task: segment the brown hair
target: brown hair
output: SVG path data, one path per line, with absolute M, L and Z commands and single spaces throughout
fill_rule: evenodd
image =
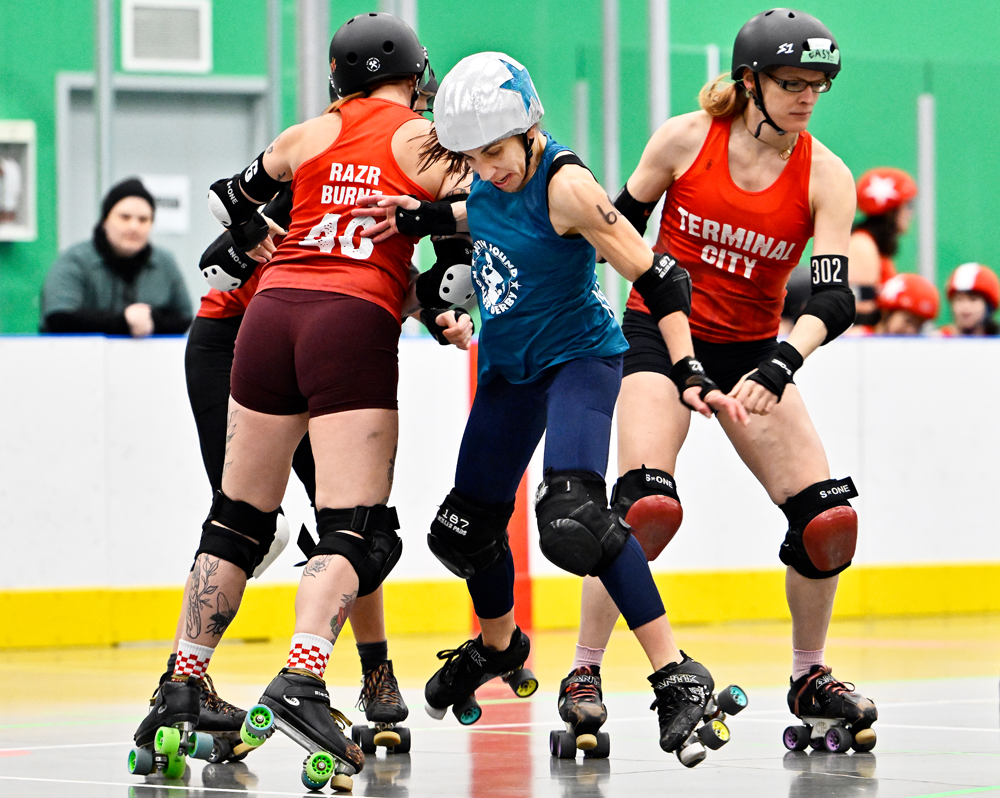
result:
M 466 176 L 470 170 L 468 160 L 463 153 L 450 151 L 442 146 L 436 133 L 436 127 L 432 125 L 428 132 L 418 137 L 425 139 L 419 150 L 419 171 L 422 173 L 436 163 L 443 160 L 447 164 L 446 175 L 455 175 L 461 178 Z
M 706 84 L 702 89 L 699 95 L 699 103 L 702 109 L 711 116 L 717 118 L 734 116 L 742 113 L 749 103 L 749 99 L 742 84 L 735 84 L 728 81 L 729 73 L 722 73 L 714 80 Z

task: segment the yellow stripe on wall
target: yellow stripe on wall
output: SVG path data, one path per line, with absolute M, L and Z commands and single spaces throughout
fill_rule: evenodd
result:
M 19 589 L 0 592 L 0 648 L 90 645 L 172 639 L 181 603 L 181 588 L 136 588 Z M 835 609 L 835 618 L 1000 612 L 1000 562 L 909 566 L 863 566 L 849 568 L 841 577 Z M 670 619 L 675 624 L 746 620 L 769 620 L 789 618 L 784 596 L 784 570 L 686 572 L 657 574 L 655 578 Z M 470 627 L 471 605 L 464 582 L 457 580 L 393 581 L 384 585 L 387 635 L 447 632 L 467 633 Z M 293 630 L 295 585 L 249 585 L 241 609 L 226 637 L 237 639 L 289 638 Z M 533 579 L 534 628 L 539 629 L 572 629 L 578 626 L 581 580 L 569 575 Z

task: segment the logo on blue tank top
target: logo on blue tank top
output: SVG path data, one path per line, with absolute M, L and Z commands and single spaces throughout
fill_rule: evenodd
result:
M 474 258 L 472 268 L 472 276 L 477 285 L 485 310 L 493 316 L 499 315 L 509 310 L 516 303 L 521 285 L 517 282 L 518 270 L 510 261 L 507 256 L 500 248 L 481 239 L 474 241 Z

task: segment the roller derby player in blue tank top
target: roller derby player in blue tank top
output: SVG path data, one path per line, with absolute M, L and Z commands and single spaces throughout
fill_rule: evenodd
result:
M 524 667 L 531 643 L 514 622 L 514 565 L 506 529 L 513 510 L 516 489 L 544 432 L 544 476 L 534 504 L 542 552 L 554 564 L 577 575 L 597 575 L 620 608 L 650 661 L 656 704 L 681 708 L 677 713 L 660 713 L 660 742 L 665 748 L 687 738 L 702 718 L 703 700 L 694 714 L 685 710 L 690 692 L 708 698 L 714 686 L 707 670 L 678 651 L 644 555 L 625 523 L 608 508 L 605 479 L 613 411 L 620 384 L 626 341 L 596 281 L 596 251 L 646 296 L 671 356 L 687 364 L 685 402 L 707 416 L 722 410 L 736 423 L 747 422 L 741 406 L 718 391 L 694 358 L 686 314 L 690 306 L 689 274 L 668 257 L 655 256 L 638 234 L 614 210 L 607 195 L 578 157 L 538 127 L 543 108 L 525 67 L 502 53 L 488 52 L 466 57 L 441 82 L 435 109 L 437 147 L 466 156 L 476 175 L 466 202 L 424 203 L 409 197 L 373 197 L 354 214 L 387 217 L 368 232 L 376 242 L 397 232 L 409 235 L 448 235 L 468 225 L 474 245 L 473 277 L 482 318 L 477 389 L 458 457 L 455 484 L 432 522 L 428 547 L 449 570 L 466 580 L 483 634 L 453 650 L 438 653 L 444 664 L 425 686 L 427 712 L 440 719 L 450 706 L 463 724 L 474 723 L 482 713 L 473 694 L 480 685 L 499 675 L 523 698 L 538 686 Z M 603 706 L 565 719 L 570 731 L 553 735 L 552 744 L 573 751 L 607 745 L 607 734 L 598 734 Z

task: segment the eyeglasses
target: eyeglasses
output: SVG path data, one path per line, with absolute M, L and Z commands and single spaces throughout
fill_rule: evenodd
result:
M 806 90 L 807 87 L 811 88 L 814 93 L 824 93 L 829 91 L 832 86 L 832 79 L 825 79 L 820 81 L 784 80 L 777 78 L 770 74 L 765 72 L 764 74 L 775 82 L 786 91 L 794 93 L 800 93 Z

